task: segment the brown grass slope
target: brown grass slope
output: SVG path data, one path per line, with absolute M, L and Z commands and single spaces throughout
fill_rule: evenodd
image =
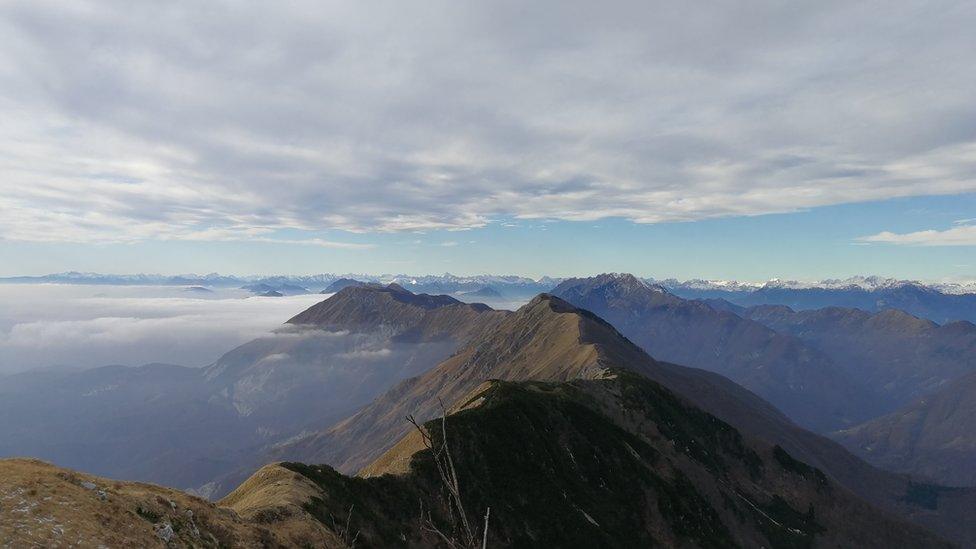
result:
M 179 491 L 148 484 L 110 480 L 56 467 L 41 461 L 25 459 L 0 459 L 0 546 L 14 548 L 37 547 L 100 547 L 117 548 L 140 547 L 298 547 L 307 544 L 319 547 L 340 547 L 329 531 L 313 519 L 289 524 L 285 528 L 240 517 L 233 509 L 221 507 Z

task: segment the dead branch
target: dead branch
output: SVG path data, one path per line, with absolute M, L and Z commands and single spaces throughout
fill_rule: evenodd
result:
M 429 510 L 425 512 L 421 500 L 421 530 L 435 535 L 444 541 L 447 546 L 453 549 L 476 549 L 480 545 L 483 549 L 487 548 L 487 532 L 490 508 L 486 511 L 484 529 L 480 540 L 472 530 L 463 504 L 457 470 L 447 442 L 446 418 L 448 414 L 443 402 L 439 401 L 442 410 L 441 425 L 441 443 L 435 447 L 431 433 L 411 414 L 405 418 L 411 423 L 420 435 L 425 448 L 432 454 L 441 484 L 447 493 L 448 512 L 453 524 L 454 535 L 448 536 L 435 525 Z
M 344 527 L 341 527 L 336 523 L 335 516 L 330 514 L 333 525 L 333 530 L 341 541 L 351 549 L 354 549 L 360 533 L 358 529 L 350 540 L 349 536 L 351 521 L 354 508 L 354 504 L 352 504 L 349 509 Z

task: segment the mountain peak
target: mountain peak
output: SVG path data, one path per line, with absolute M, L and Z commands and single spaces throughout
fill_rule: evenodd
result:
M 343 288 L 327 299 L 311 307 L 288 321 L 291 324 L 319 324 L 348 322 L 356 318 L 337 314 L 342 310 L 347 316 L 351 309 L 363 314 L 382 317 L 384 312 L 397 307 L 396 303 L 428 311 L 452 305 L 467 306 L 455 298 L 445 295 L 415 294 L 394 283 L 383 285 L 375 283 L 367 283 L 359 285 L 350 285 Z
M 484 304 L 467 304 L 447 295 L 415 294 L 396 284 L 383 285 L 374 283 L 348 286 L 289 320 L 288 324 L 312 326 L 334 330 L 347 330 L 355 332 L 390 331 L 412 341 L 430 341 L 447 337 L 461 341 L 493 324 L 494 320 L 480 317 L 485 314 L 499 319 L 509 313 L 495 311 Z
M 602 283 L 613 284 L 629 287 L 638 288 L 651 288 L 652 286 L 642 279 L 630 273 L 605 273 L 595 276 L 594 278 Z
M 682 300 L 661 286 L 649 283 L 631 274 L 623 273 L 605 273 L 589 278 L 575 278 L 566 280 L 553 289 L 552 293 L 559 296 L 588 310 L 599 310 L 596 304 L 612 302 L 639 308 L 673 304 Z
M 566 301 L 549 293 L 540 293 L 519 309 L 532 309 L 538 307 L 547 307 L 556 312 L 571 312 L 576 310 L 577 308 Z

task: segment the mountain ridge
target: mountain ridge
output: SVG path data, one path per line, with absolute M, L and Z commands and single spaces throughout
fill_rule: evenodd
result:
M 477 517 L 490 506 L 489 540 L 503 546 L 601 546 L 688 545 L 701 547 L 844 545 L 887 547 L 900 542 L 929 547 L 944 544 L 926 532 L 869 506 L 815 469 L 795 460 L 779 447 L 746 439 L 730 426 L 697 408 L 662 386 L 634 372 L 610 368 L 598 375 L 559 382 L 486 381 L 451 404 L 444 419 L 426 423 L 432 447 L 449 444 L 466 511 Z M 323 495 L 313 499 L 309 512 L 324 522 L 348 509 L 365 509 L 362 519 L 351 519 L 363 542 L 372 546 L 408 545 L 425 534 L 413 524 L 419 503 L 444 528 L 446 511 L 431 454 L 414 429 L 356 479 L 343 476 L 330 467 L 288 462 L 279 465 L 316 483 Z M 235 490 L 229 500 L 247 496 Z M 264 481 L 262 490 L 275 490 Z M 383 469 L 378 463 L 398 465 Z
M 769 401 L 799 423 L 820 432 L 828 432 L 841 427 L 853 425 L 873 416 L 875 404 L 855 397 L 866 394 L 824 354 L 792 336 L 778 333 L 757 322 L 701 302 L 682 299 L 661 286 L 648 283 L 632 275 L 611 273 L 583 279 L 567 279 L 554 289 L 553 293 L 605 319 L 651 355 L 661 360 L 712 371 L 726 376 Z

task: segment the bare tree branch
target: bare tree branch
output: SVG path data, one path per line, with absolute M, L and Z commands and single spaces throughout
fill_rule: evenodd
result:
M 438 400 L 442 410 L 440 444 L 435 446 L 430 430 L 424 426 L 412 415 L 405 417 L 419 433 L 424 447 L 431 451 L 441 484 L 447 494 L 446 500 L 449 516 L 453 522 L 454 533 L 449 536 L 439 529 L 434 523 L 430 510 L 425 512 L 422 500 L 420 507 L 420 525 L 422 531 L 437 535 L 450 549 L 477 549 L 479 545 L 478 536 L 471 528 L 461 497 L 460 484 L 454 460 L 449 448 L 446 424 L 447 410 L 442 401 Z M 483 549 L 487 548 L 487 532 L 490 508 L 485 513 L 485 523 L 480 546 Z

